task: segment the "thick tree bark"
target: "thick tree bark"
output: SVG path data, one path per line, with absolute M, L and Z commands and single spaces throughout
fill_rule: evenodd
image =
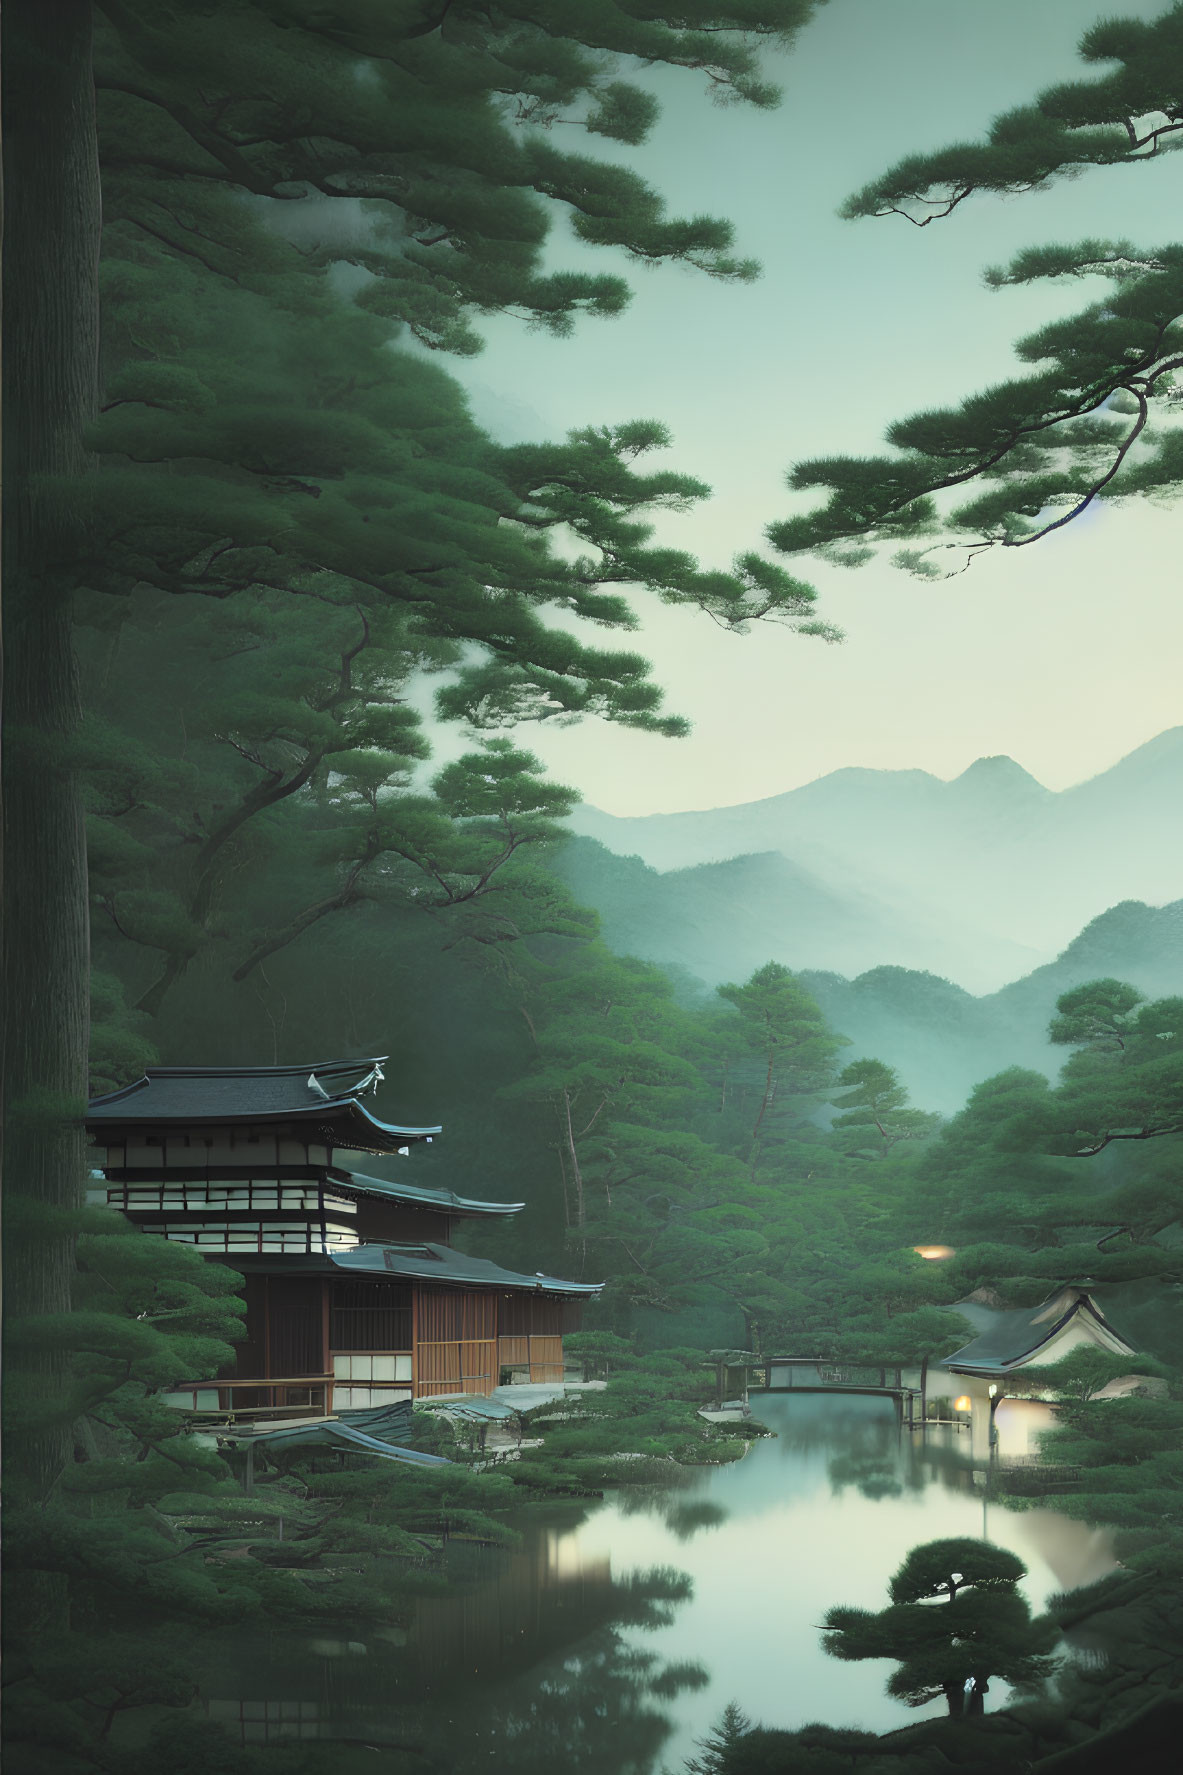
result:
M 80 708 L 70 633 L 72 596 L 86 528 L 78 486 L 87 466 L 84 432 L 97 404 L 98 352 L 97 264 L 101 221 L 91 60 L 91 0 L 7 0 L 4 10 L 5 288 L 5 685 L 4 824 L 7 867 L 3 954 L 4 1073 L 9 1221 L 7 1307 L 12 1318 L 67 1311 L 74 1243 L 63 1213 L 79 1203 L 82 1190 L 88 1023 L 88 928 L 84 832 L 74 757 Z M 61 1421 L 62 1360 L 34 1352 L 18 1359 L 14 1392 L 37 1407 L 8 1448 L 12 1472 L 36 1495 L 46 1494 L 71 1451 L 69 1425 Z

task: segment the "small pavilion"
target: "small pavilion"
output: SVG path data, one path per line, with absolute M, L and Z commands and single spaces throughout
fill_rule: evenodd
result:
M 382 1058 L 259 1068 L 152 1067 L 135 1083 L 90 1101 L 87 1120 L 108 1202 L 149 1233 L 192 1245 L 205 1257 L 243 1272 L 247 1310 L 244 1337 L 227 1372 L 171 1396 L 174 1403 L 199 1410 L 299 1413 L 388 1407 L 398 1400 L 489 1393 L 502 1382 L 562 1382 L 564 1332 L 577 1328 L 581 1302 L 603 1286 L 514 1271 L 452 1249 L 455 1223 L 516 1215 L 524 1204 L 493 1202 L 370 1176 L 350 1168 L 356 1155 L 405 1158 L 441 1129 L 382 1122 L 364 1101 L 382 1082 Z
M 1059 1289 L 1032 1308 L 994 1314 L 989 1325 L 973 1340 L 938 1365 L 954 1373 L 998 1382 L 1028 1367 L 1054 1364 L 1078 1347 L 1094 1347 L 1116 1355 L 1134 1355 L 1136 1350 L 1111 1325 L 1087 1287 L 1074 1285 Z
M 1094 1348 L 1116 1356 L 1133 1356 L 1137 1351 L 1110 1323 L 1086 1284 L 1073 1284 L 1059 1288 L 1036 1305 L 1011 1311 L 992 1311 L 972 1302 L 960 1302 L 957 1310 L 981 1323 L 979 1335 L 935 1366 L 959 1377 L 963 1395 L 957 1406 L 968 1411 L 974 1459 L 1038 1460 L 1041 1434 L 1054 1426 L 1054 1393 L 1024 1377 L 1024 1370 L 1053 1365 L 1077 1348 Z M 1146 1387 L 1146 1381 L 1133 1375 L 1112 1381 L 1097 1396 L 1111 1397 Z

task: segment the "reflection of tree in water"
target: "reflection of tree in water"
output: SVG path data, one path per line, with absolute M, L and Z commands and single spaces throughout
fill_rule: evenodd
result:
M 902 1495 L 904 1488 L 901 1480 L 899 1458 L 889 1458 L 874 1454 L 849 1454 L 836 1457 L 829 1462 L 828 1473 L 832 1489 L 837 1496 L 849 1485 L 854 1485 L 863 1496 L 873 1500 Z
M 845 1421 L 844 1448 L 830 1459 L 827 1470 L 833 1492 L 839 1496 L 847 1486 L 854 1486 L 864 1496 L 872 1500 L 901 1496 L 905 1490 L 921 1491 L 927 1481 L 922 1462 L 908 1432 L 902 1441 L 898 1420 L 882 1415 L 869 1418 L 851 1418 Z
M 717 1503 L 705 1499 L 698 1501 L 686 1501 L 672 1506 L 664 1513 L 666 1525 L 679 1540 L 687 1541 L 703 1529 L 718 1527 L 727 1519 L 728 1511 Z
M 665 1665 L 651 1652 L 626 1642 L 622 1626 L 659 1626 L 671 1620 L 676 1603 L 689 1595 L 689 1581 L 665 1569 L 638 1575 L 621 1587 L 624 1612 L 614 1624 L 601 1627 L 578 1644 L 543 1661 L 508 1684 L 491 1684 L 465 1691 L 462 1708 L 426 1709 L 423 1737 L 440 1770 L 460 1775 L 493 1770 L 499 1775 L 553 1775 L 557 1771 L 579 1771 L 581 1775 L 648 1775 L 673 1726 L 661 1704 L 686 1689 L 705 1686 L 708 1674 L 695 1664 Z
M 643 1514 L 657 1516 L 679 1541 L 688 1541 L 700 1531 L 719 1526 L 728 1519 L 729 1511 L 718 1502 L 704 1497 L 687 1497 L 651 1488 L 628 1488 L 617 1493 L 613 1501 L 622 1517 Z
M 633 1631 L 667 1626 L 692 1590 L 687 1575 L 662 1567 L 614 1581 L 607 1558 L 583 1559 L 572 1536 L 536 1528 L 513 1551 L 458 1549 L 448 1590 L 420 1599 L 410 1628 L 360 1629 L 357 1641 L 275 1633 L 246 1641 L 210 1637 L 201 1686 L 209 1715 L 242 1743 L 272 1744 L 297 1738 L 316 1741 L 334 1758 L 365 1754 L 372 1774 L 468 1775 L 475 1770 L 535 1775 L 570 1769 L 591 1775 L 645 1775 L 673 1727 L 662 1703 L 708 1679 L 698 1665 L 668 1665 L 631 1641 Z

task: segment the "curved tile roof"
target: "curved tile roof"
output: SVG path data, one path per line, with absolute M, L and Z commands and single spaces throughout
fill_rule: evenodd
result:
M 1060 1288 L 1035 1306 L 995 1314 L 980 1335 L 937 1365 L 956 1372 L 1004 1373 L 1028 1364 L 1078 1315 L 1082 1317 L 1099 1346 L 1125 1355 L 1135 1352 L 1107 1320 L 1088 1290 L 1080 1287 Z
M 333 1128 L 337 1144 L 364 1151 L 387 1152 L 408 1141 L 426 1139 L 440 1132 L 440 1126 L 407 1126 L 382 1122 L 359 1101 L 363 1092 L 380 1082 L 382 1057 L 359 1060 L 340 1060 L 280 1067 L 239 1068 L 217 1067 L 150 1067 L 137 1082 L 90 1100 L 86 1122 L 94 1133 L 108 1126 L 182 1126 L 319 1119 Z
M 532 1275 L 508 1271 L 489 1261 L 433 1243 L 412 1244 L 373 1243 L 330 1253 L 332 1264 L 345 1270 L 402 1277 L 454 1286 L 471 1286 L 582 1297 L 598 1294 L 605 1284 L 573 1282 L 536 1273 Z
M 430 1207 L 459 1216 L 502 1216 L 516 1214 L 525 1207 L 525 1203 L 490 1202 L 466 1198 L 446 1189 L 434 1189 L 366 1176 L 334 1167 L 326 1175 L 337 1185 L 365 1195 L 406 1202 L 411 1205 Z

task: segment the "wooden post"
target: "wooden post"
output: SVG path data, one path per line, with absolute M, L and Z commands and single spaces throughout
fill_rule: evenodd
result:
M 254 1471 L 255 1451 L 253 1442 L 247 1441 L 246 1446 L 244 1480 L 244 1490 L 247 1495 L 253 1494 L 255 1475 Z
M 332 1284 L 330 1279 L 322 1279 L 321 1290 L 322 1325 L 321 1330 L 322 1355 L 321 1372 L 331 1377 L 333 1371 L 331 1352 L 331 1290 Z M 331 1415 L 332 1405 L 333 1382 L 331 1378 L 324 1384 L 323 1411 L 326 1416 Z

